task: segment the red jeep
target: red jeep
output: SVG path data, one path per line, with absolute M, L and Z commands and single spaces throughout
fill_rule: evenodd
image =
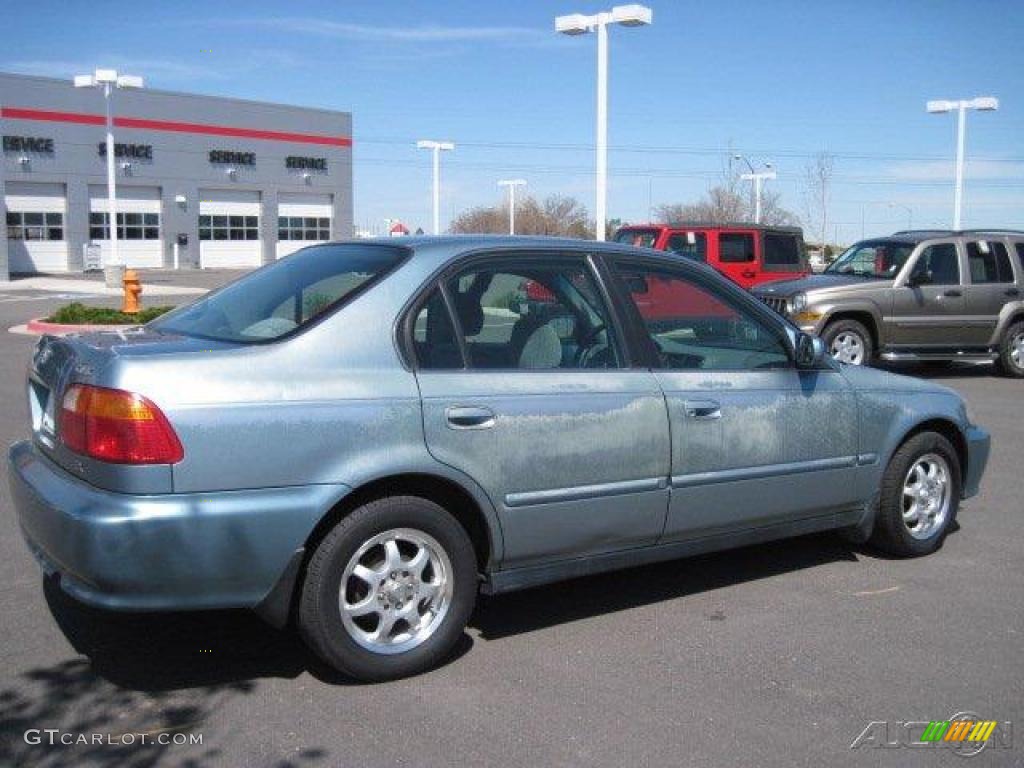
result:
M 811 272 L 804 250 L 801 229 L 796 227 L 781 227 L 747 224 L 733 224 L 713 225 L 684 223 L 671 225 L 631 225 L 619 229 L 613 238 L 617 242 L 674 252 L 681 256 L 705 262 L 745 288 L 767 282 L 805 277 Z

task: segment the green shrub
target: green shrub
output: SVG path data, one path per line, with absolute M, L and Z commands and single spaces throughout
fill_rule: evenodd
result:
M 100 325 L 134 325 L 146 323 L 171 310 L 172 306 L 148 307 L 133 315 L 124 313 L 114 308 L 87 306 L 79 302 L 74 302 L 58 309 L 50 316 L 45 321 L 62 324 L 83 325 L 91 324 Z

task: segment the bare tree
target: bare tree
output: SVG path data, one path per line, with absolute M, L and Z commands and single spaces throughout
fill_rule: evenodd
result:
M 824 253 L 828 239 L 828 222 L 832 180 L 834 172 L 834 156 L 822 150 L 805 167 L 803 190 L 804 206 L 808 226 L 811 227 L 813 238 L 820 242 Z
M 562 236 L 566 237 L 593 238 L 593 223 L 589 220 L 586 208 L 578 201 L 571 197 L 552 195 L 539 202 L 529 195 L 516 202 L 516 234 Z M 490 207 L 482 206 L 465 211 L 454 219 L 450 227 L 451 233 L 504 233 L 508 231 L 508 204 Z
M 749 221 L 753 221 L 753 214 L 750 202 L 738 190 L 736 185 L 722 184 L 711 188 L 704 198 L 695 203 L 685 204 L 680 203 L 657 206 L 654 213 L 656 220 L 661 223 L 696 222 L 715 224 Z M 764 192 L 762 196 L 762 223 L 773 225 L 794 225 L 798 223 L 798 218 L 780 205 L 781 194 L 776 192 Z

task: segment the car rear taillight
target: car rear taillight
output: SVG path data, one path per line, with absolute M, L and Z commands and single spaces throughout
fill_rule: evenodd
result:
M 123 464 L 169 464 L 181 461 L 184 455 L 182 446 L 169 422 L 157 406 L 141 395 L 121 390 L 75 384 L 66 391 L 62 403 L 58 424 L 60 440 L 72 451 L 104 461 Z

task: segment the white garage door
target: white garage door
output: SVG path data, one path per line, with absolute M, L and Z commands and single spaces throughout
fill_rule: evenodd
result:
M 68 270 L 68 245 L 66 239 L 66 192 L 63 184 L 10 181 L 4 187 L 8 244 L 9 266 L 11 272 L 61 272 Z
M 200 250 L 200 265 L 205 268 L 214 267 L 254 267 L 262 264 L 262 242 L 260 238 L 260 192 L 232 190 L 200 190 L 199 228 Z
M 163 267 L 163 246 L 161 220 L 161 196 L 159 187 L 134 187 L 117 184 L 117 220 L 118 254 L 120 262 L 130 267 Z M 106 185 L 89 185 L 90 207 L 90 241 L 100 246 L 104 265 L 109 262 L 110 255 L 109 204 Z
M 278 215 L 278 241 L 276 247 L 276 257 L 281 258 L 303 247 L 330 240 L 332 236 L 333 195 L 297 194 L 282 193 L 279 198 Z

